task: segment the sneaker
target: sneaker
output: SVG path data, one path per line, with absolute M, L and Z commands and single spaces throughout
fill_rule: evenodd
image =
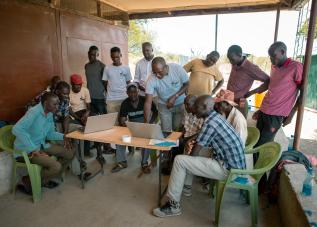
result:
M 188 197 L 192 196 L 191 186 L 187 185 L 184 185 L 183 190 L 182 192 L 184 196 Z
M 48 181 L 47 183 L 43 184 L 43 187 L 51 189 L 55 188 L 59 186 L 59 183 L 58 183 L 54 181 L 50 181 L 52 180 Z
M 161 207 L 157 208 L 153 210 L 153 215 L 161 218 L 166 217 L 177 216 L 181 214 L 181 210 L 179 202 L 174 201 L 170 200 L 169 200 Z

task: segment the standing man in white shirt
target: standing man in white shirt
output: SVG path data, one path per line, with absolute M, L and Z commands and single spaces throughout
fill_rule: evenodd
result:
M 146 42 L 142 43 L 142 50 L 144 58 L 141 59 L 136 63 L 135 74 L 134 80 L 139 83 L 140 94 L 141 96 L 145 96 L 145 88 L 148 78 L 151 74 L 152 70 L 151 64 L 154 57 L 152 44 L 149 42 Z
M 132 78 L 129 66 L 123 65 L 121 60 L 122 56 L 121 51 L 119 47 L 113 47 L 110 51 L 111 57 L 113 64 L 108 66 L 104 71 L 102 80 L 104 80 L 106 84 L 107 95 L 106 99 L 107 105 L 107 109 L 108 113 L 120 112 L 121 103 L 127 98 L 126 87 L 130 82 Z

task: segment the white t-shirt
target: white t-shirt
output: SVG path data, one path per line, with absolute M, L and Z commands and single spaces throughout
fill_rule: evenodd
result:
M 136 64 L 135 75 L 134 80 L 139 81 L 141 85 L 145 86 L 145 83 L 150 75 L 152 74 L 152 68 L 151 66 L 152 60 L 149 61 L 144 58 L 141 58 Z
M 127 81 L 129 81 L 132 79 L 130 70 L 128 66 L 122 66 L 124 65 L 116 66 L 110 65 L 106 67 L 104 71 L 102 80 L 107 81 L 108 81 L 107 88 L 107 101 L 112 101 L 123 100 L 128 97 L 127 96 L 126 91 Z
M 247 122 L 245 118 L 239 110 L 234 107 L 233 107 L 227 119 L 227 120 L 233 127 L 237 133 L 240 137 L 243 143 L 243 146 L 245 146 L 245 143 L 248 135 L 247 126 Z
M 147 79 L 148 81 L 149 76 L 151 76 L 152 72 L 152 64 L 151 66 L 152 60 L 149 61 L 144 58 L 142 58 L 136 63 L 135 74 L 134 80 L 137 82 L 139 82 L 141 86 L 145 87 L 146 85 Z M 139 91 L 139 95 L 144 96 L 145 96 L 145 92 L 141 91 Z
M 82 110 L 87 109 L 87 103 L 91 103 L 91 101 L 90 94 L 88 89 L 84 87 L 82 87 L 80 92 L 76 93 L 74 93 L 71 89 L 70 94 L 70 105 L 74 113 L 75 112 Z

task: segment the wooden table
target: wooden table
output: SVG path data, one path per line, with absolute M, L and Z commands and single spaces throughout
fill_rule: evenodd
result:
M 162 193 L 161 182 L 161 159 L 163 151 L 169 151 L 172 147 L 153 146 L 149 145 L 149 139 L 132 137 L 131 143 L 126 143 L 122 141 L 122 135 L 131 135 L 129 129 L 125 127 L 114 126 L 112 129 L 107 130 L 93 133 L 85 134 L 79 131 L 75 131 L 70 133 L 66 135 L 66 137 L 78 140 L 78 141 L 82 140 L 93 141 L 91 142 L 109 143 L 121 145 L 137 147 L 150 149 L 159 151 L 158 157 L 159 161 L 159 178 L 158 203 L 160 206 L 160 201 L 166 190 L 166 187 Z M 103 165 L 104 163 L 100 147 L 97 151 L 97 159 L 101 165 L 101 169 L 99 172 L 92 176 L 93 177 L 99 173 L 103 173 Z M 181 137 L 182 133 L 178 132 L 172 132 L 166 139 L 170 141 L 174 141 L 175 142 Z M 84 188 L 84 184 L 85 180 L 83 176 L 84 169 L 84 165 L 80 164 L 80 173 L 82 188 Z M 79 158 L 80 163 L 84 162 L 83 161 L 80 150 L 80 146 L 78 146 Z

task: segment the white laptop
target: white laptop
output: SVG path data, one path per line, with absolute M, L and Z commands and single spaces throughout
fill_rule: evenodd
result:
M 128 122 L 127 120 L 126 124 L 130 131 L 132 136 L 135 137 L 150 139 L 156 139 L 160 140 L 168 137 L 171 133 L 172 132 L 162 132 L 161 127 L 159 124 L 152 124 L 133 122 Z
M 87 118 L 86 126 L 81 130 L 85 134 L 90 133 L 107 130 L 113 128 L 114 124 L 115 125 L 117 118 L 118 114 L 117 112 L 115 113 L 105 114 L 101 115 L 91 116 Z

